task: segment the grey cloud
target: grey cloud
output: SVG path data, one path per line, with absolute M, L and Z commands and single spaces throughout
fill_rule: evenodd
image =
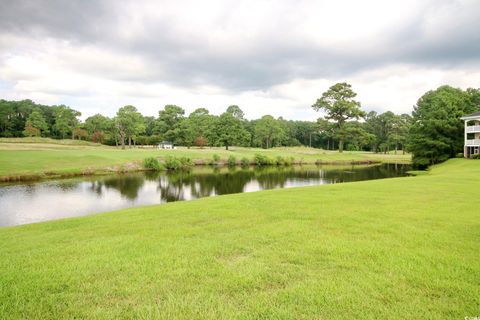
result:
M 122 12 L 125 8 L 118 1 L 2 0 L 0 11 L 0 32 L 34 37 L 40 35 L 74 41 L 80 44 L 92 44 L 103 49 L 141 57 L 149 69 L 130 73 L 112 68 L 75 66 L 85 72 L 98 73 L 113 80 L 144 82 L 162 82 L 185 87 L 206 84 L 213 84 L 232 91 L 268 88 L 273 85 L 287 82 L 295 78 L 312 78 L 345 77 L 360 71 L 395 63 L 408 63 L 446 68 L 453 67 L 459 64 L 480 63 L 480 9 L 473 3 L 470 14 L 477 17 L 468 21 L 465 27 L 460 20 L 453 33 L 447 37 L 432 39 L 423 31 L 425 14 L 420 13 L 418 17 L 392 34 L 381 34 L 386 39 L 381 39 L 371 48 L 367 42 L 362 49 L 354 47 L 348 52 L 333 47 L 303 43 L 284 30 L 259 36 L 244 43 L 238 42 L 239 52 L 228 53 L 203 39 L 179 33 L 172 18 L 143 22 L 145 32 L 127 38 L 119 32 L 124 22 Z M 432 2 L 435 7 L 439 2 Z
M 109 14 L 112 10 L 111 3 L 104 1 L 87 0 L 77 1 L 51 0 L 2 0 L 0 4 L 0 29 L 4 32 L 10 32 L 23 35 L 27 34 L 36 35 L 41 35 L 60 38 L 84 41 L 90 39 L 95 40 L 98 36 L 102 35 L 105 29 L 113 22 L 113 16 Z

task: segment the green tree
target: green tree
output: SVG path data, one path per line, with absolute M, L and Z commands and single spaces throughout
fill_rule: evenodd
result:
M 409 123 L 405 115 L 399 116 L 390 111 L 385 112 L 379 115 L 373 111 L 368 113 L 365 119 L 365 128 L 369 133 L 375 135 L 371 142 L 371 150 L 375 152 L 381 151 L 385 153 L 389 152 L 390 148 L 393 147 L 397 150 L 399 146 L 404 144 L 405 142 L 406 129 Z
M 105 139 L 110 138 L 112 134 L 112 121 L 111 119 L 100 114 L 96 114 L 89 117 L 85 120 L 84 126 L 87 131 L 90 138 L 93 142 L 103 143 Z M 110 134 L 107 138 L 106 133 Z
M 14 103 L 2 99 L 0 102 L 0 136 L 5 137 L 12 137 L 16 136 L 15 127 L 13 120 L 15 116 L 15 108 Z
M 231 105 L 227 108 L 226 112 L 230 113 L 236 118 L 242 120 L 244 120 L 244 113 L 239 106 L 235 105 Z
M 59 105 L 61 106 L 56 106 L 52 107 L 54 111 L 54 118 L 55 120 L 54 129 L 59 135 L 63 140 L 67 134 L 72 134 L 72 140 L 73 138 L 73 130 L 79 123 L 78 117 L 82 115 L 80 112 L 72 109 L 64 105 Z
M 407 139 L 408 132 L 411 122 L 411 116 L 407 114 L 403 114 L 399 115 L 395 115 L 393 127 L 390 136 L 390 140 L 394 145 L 396 155 L 399 147 L 400 145 L 404 155 L 405 151 L 405 146 Z
M 21 136 L 23 135 L 22 131 L 24 130 L 27 118 L 35 107 L 41 107 L 35 104 L 32 100 L 22 100 L 20 101 L 9 101 L 9 104 L 14 108 L 14 113 L 9 116 L 9 121 L 11 122 L 12 126 L 11 136 Z
M 135 107 L 131 105 L 127 105 L 119 109 L 115 118 L 115 123 L 116 133 L 123 149 L 125 149 L 125 140 L 127 140 L 130 148 L 132 145 L 132 141 L 135 142 L 136 135 L 143 133 L 145 130 L 145 125 L 143 121 L 143 116 L 139 113 Z
M 296 139 L 302 143 L 303 145 L 312 147 L 314 144 L 319 132 L 319 128 L 318 123 L 307 121 L 294 121 L 296 129 L 295 131 L 296 135 Z
M 32 127 L 37 129 L 40 131 L 41 135 L 45 136 L 49 131 L 48 125 L 42 112 L 39 108 L 35 108 L 30 114 L 27 119 L 26 124 L 26 128 L 27 126 Z
M 466 91 L 467 94 L 471 102 L 475 107 L 476 105 L 479 110 L 480 108 L 480 88 L 468 88 Z
M 320 134 L 326 141 L 326 149 L 329 150 L 334 150 L 335 148 L 335 124 L 323 118 L 318 118 L 317 120 L 317 124 L 318 130 Z
M 359 151 L 364 149 L 364 147 L 370 145 L 372 140 L 376 138 L 374 135 L 366 131 L 361 123 L 354 121 L 356 122 L 351 122 L 347 123 L 345 130 L 346 134 L 346 139 L 348 142 L 348 150 L 355 151 Z
M 151 136 L 155 133 L 154 132 L 156 121 L 155 117 L 151 116 L 144 116 L 145 132 L 145 133 L 147 136 Z
M 345 123 L 349 120 L 354 119 L 358 119 L 365 116 L 365 114 L 360 108 L 360 103 L 354 100 L 356 93 L 351 89 L 351 85 L 346 83 L 337 83 L 329 88 L 312 106 L 314 110 L 318 111 L 323 109 L 326 113 L 325 119 L 336 121 L 336 134 L 339 140 L 339 152 L 343 152 L 345 135 Z
M 181 123 L 184 119 L 185 112 L 183 108 L 175 105 L 166 105 L 163 110 L 159 110 L 159 116 L 156 123 L 154 131 L 157 135 L 158 134 L 164 139 L 171 141 L 175 143 L 181 142 L 181 138 L 180 127 Z
M 441 86 L 435 90 L 426 92 L 417 102 L 412 113 L 412 124 L 409 131 L 407 149 L 413 153 L 413 163 L 416 167 L 425 168 L 430 165 L 444 161 L 458 153 L 462 152 L 464 140 L 464 124 L 459 117 L 477 111 L 479 107 L 474 100 L 475 96 L 466 91 L 448 86 Z
M 236 145 L 240 145 L 248 142 L 249 134 L 244 125 L 244 121 L 235 116 L 234 113 L 227 111 L 221 115 L 216 122 L 214 128 L 214 134 L 218 142 L 224 146 L 228 150 L 229 146 Z
M 95 114 L 95 115 L 88 117 L 85 121 L 85 128 L 90 135 L 94 134 L 96 132 L 103 132 L 108 130 L 110 125 L 109 120 L 110 122 L 110 119 L 100 114 Z
M 377 136 L 376 135 L 377 141 L 377 146 L 384 154 L 388 153 L 392 144 L 392 135 L 396 120 L 396 116 L 392 111 L 387 111 L 377 116 L 377 120 L 379 128 L 380 129 Z
M 20 137 L 24 135 L 24 130 L 27 126 L 27 121 L 32 112 L 35 110 L 42 115 L 47 125 L 47 130 L 43 130 L 42 135 L 47 136 L 53 133 L 54 118 L 53 111 L 54 107 L 37 104 L 30 100 L 12 101 L 0 100 L 0 136 L 9 137 Z
M 40 130 L 36 128 L 35 128 L 29 124 L 26 124 L 25 128 L 23 132 L 24 135 L 28 137 L 39 137 L 41 134 Z
M 211 136 L 212 132 L 212 128 L 215 120 L 215 116 L 209 114 L 208 110 L 204 108 L 197 108 L 186 118 L 180 122 L 179 128 L 179 135 L 181 139 L 183 144 L 189 147 L 193 145 L 198 138 L 203 144 L 204 140 L 208 141 Z
M 275 143 L 279 143 L 282 139 L 285 133 L 281 124 L 278 120 L 274 119 L 271 115 L 266 115 L 256 122 L 255 127 L 255 136 L 258 141 L 262 147 L 269 148 L 274 147 Z
M 375 137 L 371 142 L 371 151 L 375 152 L 375 153 L 379 152 L 379 147 L 381 143 L 382 137 L 381 139 L 382 133 L 382 128 L 377 112 L 373 111 L 371 111 L 366 114 L 365 119 L 365 129 L 371 134 Z
M 295 121 L 283 119 L 282 117 L 279 117 L 277 121 L 279 121 L 281 125 L 284 132 L 282 139 L 280 144 L 284 146 L 297 146 L 301 145 L 300 141 L 299 140 L 300 138 L 296 136 L 301 136 L 303 135 L 299 134 L 299 129 L 297 125 L 296 124 L 306 122 L 304 121 Z M 310 122 L 308 123 L 311 124 L 315 125 L 314 123 Z

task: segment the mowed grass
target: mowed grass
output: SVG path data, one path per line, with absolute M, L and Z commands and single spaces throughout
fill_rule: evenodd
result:
M 41 144 L 55 145 L 70 146 L 102 146 L 101 144 L 82 140 L 62 139 L 43 138 L 39 137 L 26 137 L 20 138 L 0 138 L 0 144 L 36 144 L 37 146 Z
M 480 161 L 453 159 L 432 169 L 430 174 L 421 176 L 268 191 L 215 197 L 126 210 L 72 219 L 0 229 L 0 319 L 61 319 L 70 318 L 93 319 L 131 318 L 188 319 L 462 319 L 480 314 L 480 211 L 478 207 L 480 184 Z
M 410 155 L 395 154 L 377 154 L 366 152 L 345 152 L 341 154 L 336 151 L 328 151 L 317 149 L 300 147 L 296 148 L 285 148 L 263 149 L 232 147 L 228 151 L 223 148 L 207 148 L 203 149 L 193 148 L 179 148 L 175 150 L 161 150 L 153 148 L 144 149 L 136 148 L 122 150 L 118 148 L 69 140 L 57 140 L 37 138 L 26 138 L 25 142 L 18 138 L 14 139 L 2 138 L 0 142 L 0 177 L 21 176 L 62 173 L 81 173 L 85 171 L 92 172 L 107 169 L 115 172 L 119 167 L 131 163 L 139 163 L 147 157 L 156 157 L 162 159 L 167 156 L 188 157 L 194 160 L 211 160 L 216 153 L 225 162 L 229 156 L 234 156 L 239 160 L 244 157 L 252 159 L 256 153 L 265 154 L 272 158 L 279 156 L 286 157 L 292 157 L 297 160 L 301 160 L 305 163 L 314 163 L 318 160 L 330 162 L 339 161 L 365 161 L 410 162 Z

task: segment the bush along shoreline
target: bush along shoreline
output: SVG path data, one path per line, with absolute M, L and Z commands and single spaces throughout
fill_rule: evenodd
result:
M 66 170 L 61 170 L 57 171 L 53 170 L 42 172 L 26 174 L 21 174 L 1 176 L 0 181 L 4 183 L 34 181 L 49 179 L 69 178 L 85 176 L 104 175 L 148 171 L 171 171 L 188 170 L 196 166 L 235 167 L 240 167 L 244 168 L 252 166 L 288 166 L 308 164 L 323 165 L 360 165 L 379 164 L 383 161 L 371 160 L 337 160 L 331 161 L 319 160 L 306 162 L 302 159 L 296 159 L 292 157 L 286 157 L 278 156 L 274 158 L 259 154 L 255 154 L 253 158 L 243 157 L 239 160 L 233 155 L 226 159 L 222 159 L 219 155 L 215 154 L 211 159 L 192 159 L 189 157 L 168 156 L 164 158 L 150 157 L 144 158 L 143 161 L 133 162 L 101 168 L 90 168 Z
M 323 165 L 347 165 L 354 164 L 359 165 L 380 164 L 381 161 L 370 160 L 332 161 L 317 160 L 314 163 L 310 162 L 306 162 L 302 159 L 295 159 L 292 157 L 287 157 L 277 156 L 275 159 L 261 154 L 255 154 L 253 158 L 251 159 L 244 157 L 239 160 L 234 156 L 231 156 L 227 159 L 221 159 L 216 153 L 212 158 L 206 161 L 202 160 L 193 160 L 188 157 L 183 157 L 167 156 L 162 163 L 159 159 L 151 157 L 144 160 L 143 167 L 146 170 L 158 171 L 165 170 L 175 171 L 176 170 L 187 170 L 195 166 L 210 166 L 219 167 L 223 166 L 234 167 L 243 167 L 256 166 L 260 167 L 265 166 L 287 166 L 308 164 Z

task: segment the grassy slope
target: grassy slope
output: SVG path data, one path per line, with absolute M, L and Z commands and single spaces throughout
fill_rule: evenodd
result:
M 50 144 L 68 146 L 68 145 L 73 146 L 103 146 L 100 144 L 88 141 L 81 140 L 63 139 L 56 139 L 36 137 L 25 137 L 23 138 L 0 138 L 0 143 L 3 144 L 9 144 L 7 143 L 14 144 Z
M 168 155 L 187 156 L 193 159 L 211 159 L 214 154 L 220 155 L 225 160 L 232 154 L 239 160 L 243 157 L 253 158 L 255 153 L 263 153 L 273 157 L 279 156 L 292 157 L 298 160 L 302 159 L 306 162 L 313 163 L 317 160 L 330 161 L 374 160 L 381 161 L 392 161 L 407 162 L 411 159 L 409 155 L 386 155 L 363 152 L 346 152 L 342 154 L 315 149 L 303 148 L 279 148 L 266 150 L 250 148 L 233 148 L 229 152 L 222 148 L 190 149 L 182 148 L 177 150 L 135 149 L 122 150 L 112 147 L 101 146 L 94 144 L 83 145 L 77 141 L 73 142 L 58 144 L 48 140 L 37 139 L 28 143 L 20 143 L 18 139 L 13 140 L 1 139 L 0 144 L 0 177 L 35 174 L 41 174 L 46 172 L 65 173 L 80 173 L 85 170 L 99 170 L 106 167 L 123 165 L 130 162 L 139 162 L 147 157 L 153 156 L 162 158 Z M 2 141 L 15 141 L 15 143 L 3 142 Z
M 479 261 L 480 213 L 478 206 L 480 183 L 480 161 L 454 159 L 434 168 L 430 174 L 422 176 L 240 194 L 126 210 L 74 219 L 0 229 L 0 318 L 191 318 L 250 319 L 459 319 L 480 314 L 480 265 Z

